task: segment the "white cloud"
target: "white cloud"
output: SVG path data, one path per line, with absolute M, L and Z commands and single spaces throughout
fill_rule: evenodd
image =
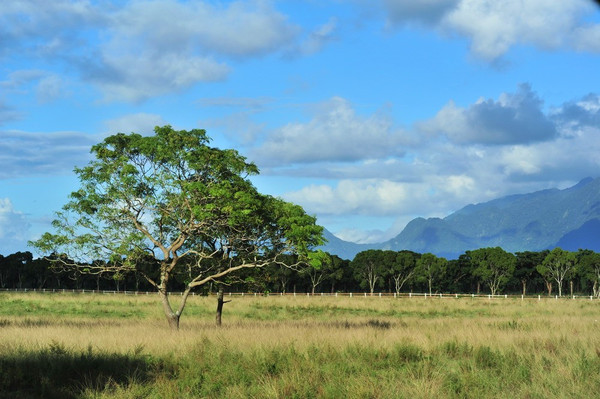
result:
M 0 131 L 0 179 L 14 178 L 26 176 L 47 175 L 67 173 L 71 173 L 75 166 L 82 166 L 90 160 L 90 148 L 99 141 L 99 137 L 84 133 L 70 132 L 35 133 L 19 131 Z
M 47 59 L 55 63 L 62 62 L 79 71 L 81 77 L 99 88 L 107 101 L 124 101 L 139 102 L 153 96 L 184 90 L 199 82 L 211 82 L 226 79 L 231 69 L 228 61 L 262 56 L 276 52 L 283 52 L 295 43 L 302 31 L 299 27 L 289 22 L 287 16 L 275 10 L 269 1 L 258 0 L 217 3 L 203 1 L 151 0 L 126 1 L 120 6 L 106 2 L 58 0 L 54 1 L 26 0 L 4 4 L 0 10 L 0 57 Z M 45 95 L 51 92 L 50 84 L 48 80 L 42 88 Z
M 580 134 L 582 128 L 600 128 L 600 97 L 596 94 L 591 93 L 576 101 L 567 102 L 552 112 L 551 117 L 557 124 L 567 131 L 569 135 L 576 135 Z
M 299 45 L 299 49 L 295 49 L 295 53 L 299 55 L 310 55 L 319 52 L 328 43 L 335 40 L 338 22 L 336 18 L 331 18 L 328 22 L 318 28 L 309 34 L 307 38 Z
M 351 162 L 360 160 L 402 156 L 405 151 L 405 147 L 411 143 L 408 133 L 395 128 L 390 117 L 382 113 L 377 113 L 366 117 L 358 116 L 349 101 L 339 97 L 335 97 L 328 101 L 318 106 L 312 119 L 306 123 L 290 123 L 271 133 L 262 144 L 250 152 L 250 158 L 260 160 L 267 165 L 283 165 L 291 163 L 307 163 L 327 161 Z
M 511 94 L 503 93 L 497 101 L 481 99 L 467 108 L 458 107 L 452 101 L 439 111 L 435 117 L 417 125 L 419 129 L 430 134 L 443 134 L 455 143 L 475 143 L 491 145 L 525 143 L 550 140 L 556 137 L 558 133 L 555 126 L 542 111 L 542 101 L 531 89 L 528 85 L 521 85 L 517 93 Z
M 107 100 L 141 101 L 152 96 L 185 89 L 197 83 L 224 80 L 228 75 L 231 67 L 223 61 L 230 58 L 242 58 L 259 56 L 280 50 L 294 40 L 299 29 L 288 22 L 286 17 L 276 11 L 266 2 L 256 1 L 244 2 L 240 1 L 221 6 L 199 1 L 181 2 L 173 0 L 132 1 L 120 11 L 113 14 L 107 32 L 111 39 L 100 46 L 102 65 L 92 71 L 89 78 L 100 86 L 104 92 Z
M 600 25 L 586 23 L 583 17 L 597 11 L 590 0 L 579 0 L 548 1 L 544 0 L 507 0 L 503 1 L 487 0 L 425 0 L 421 1 L 401 0 L 382 0 L 391 25 L 400 25 L 418 23 L 452 35 L 459 34 L 471 40 L 471 52 L 478 57 L 488 61 L 494 61 L 506 54 L 515 45 L 530 45 L 547 50 L 566 48 L 597 53 L 600 49 Z
M 14 252 L 14 248 L 24 248 L 27 240 L 30 227 L 30 224 L 23 213 L 15 210 L 11 201 L 9 198 L 0 198 L 0 254 L 7 255 Z
M 124 51 L 125 55 L 119 51 L 105 51 L 104 55 L 102 71 L 99 75 L 90 75 L 89 78 L 101 88 L 105 95 L 104 100 L 109 102 L 116 101 L 139 102 L 154 96 L 183 90 L 198 82 L 216 81 L 225 79 L 229 72 L 229 67 L 223 63 L 219 63 L 208 57 L 200 57 L 189 54 L 174 54 L 153 52 L 141 47 L 141 53 L 134 49 Z M 130 67 L 135 64 L 135 68 Z
M 407 211 L 407 203 L 412 203 L 411 208 L 423 193 L 413 190 L 416 185 L 394 182 L 384 179 L 370 179 L 368 180 L 342 180 L 334 187 L 327 185 L 311 185 L 294 192 L 284 193 L 284 198 L 301 205 L 311 212 L 336 215 L 347 214 L 376 215 L 392 215 Z

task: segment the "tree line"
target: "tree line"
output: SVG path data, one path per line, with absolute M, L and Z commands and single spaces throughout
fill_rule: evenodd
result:
M 456 259 L 448 260 L 430 253 L 422 254 L 410 251 L 369 250 L 358 253 L 351 261 L 322 251 L 318 264 L 292 268 L 285 265 L 299 263 L 291 254 L 286 262 L 274 262 L 262 268 L 250 268 L 232 277 L 200 287 L 199 293 L 208 293 L 221 288 L 235 292 L 295 292 L 328 293 L 343 292 L 394 293 L 421 292 L 430 293 L 524 294 L 570 295 L 579 294 L 600 296 L 600 254 L 590 250 L 568 251 L 557 248 L 551 250 L 510 253 L 499 247 L 467 251 Z M 110 272 L 111 267 L 97 268 L 98 262 L 109 266 L 107 261 L 97 261 L 87 266 L 108 272 L 91 274 L 84 264 L 75 267 L 61 267 L 65 262 L 56 262 L 50 257 L 34 258 L 31 252 L 17 252 L 7 256 L 0 255 L 0 288 L 19 289 L 72 289 L 134 291 L 150 291 L 154 289 L 141 274 L 159 273 L 155 259 L 149 258 L 136 261 L 135 267 L 126 272 Z M 189 278 L 183 267 L 169 282 L 169 291 L 184 291 Z

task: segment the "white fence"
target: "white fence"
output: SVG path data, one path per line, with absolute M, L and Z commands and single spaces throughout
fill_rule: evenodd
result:
M 514 299 L 529 300 L 534 299 L 540 301 L 543 299 L 571 299 L 600 300 L 600 298 L 589 295 L 569 295 L 560 297 L 556 295 L 551 296 L 545 295 L 513 295 L 503 294 L 499 295 L 481 294 L 462 294 L 438 293 L 434 294 L 422 293 L 384 293 L 380 292 L 371 294 L 366 292 L 358 293 L 301 293 L 269 293 L 247 292 L 227 292 L 223 295 L 233 297 L 263 297 L 267 296 L 272 297 L 339 297 L 362 298 L 415 298 L 448 299 L 471 298 L 504 299 Z M 28 288 L 20 289 L 16 289 L 0 288 L 0 292 L 43 293 L 66 293 L 89 294 L 118 295 L 156 295 L 157 291 L 127 291 L 105 290 L 49 289 L 32 289 Z M 169 295 L 183 295 L 183 292 L 170 292 Z M 193 292 L 189 295 L 196 296 L 206 296 L 206 294 L 201 294 Z M 208 295 L 216 296 L 216 291 Z

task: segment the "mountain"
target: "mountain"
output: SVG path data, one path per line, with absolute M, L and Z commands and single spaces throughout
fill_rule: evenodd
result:
M 322 249 L 332 254 L 338 255 L 340 257 L 344 259 L 353 259 L 355 255 L 359 252 L 370 249 L 379 249 L 378 245 L 380 246 L 381 244 L 359 244 L 351 242 L 345 241 L 337 237 L 326 229 L 324 229 L 324 237 L 327 241 L 326 245 L 322 247 Z
M 535 251 L 557 247 L 569 250 L 585 248 L 600 252 L 600 179 L 586 178 L 574 186 L 563 190 L 552 189 L 526 194 L 508 196 L 480 204 L 468 205 L 444 218 L 418 218 L 411 221 L 400 234 L 387 242 L 371 245 L 350 243 L 334 238 L 323 249 L 351 260 L 357 252 L 367 249 L 388 249 L 397 251 L 406 249 L 421 253 L 429 252 L 450 258 L 455 258 L 467 250 L 488 247 L 499 246 L 510 252 Z

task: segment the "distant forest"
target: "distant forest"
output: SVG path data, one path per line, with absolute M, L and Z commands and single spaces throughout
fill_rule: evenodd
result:
M 572 252 L 557 248 L 551 251 L 509 253 L 497 247 L 467 251 L 454 260 L 447 260 L 429 253 L 421 254 L 410 251 L 367 250 L 359 253 L 351 261 L 327 253 L 327 259 L 318 270 L 311 267 L 295 270 L 276 264 L 258 269 L 248 269 L 234 279 L 203 286 L 197 293 L 204 294 L 216 290 L 221 283 L 228 292 L 293 292 L 332 293 L 336 292 L 401 293 L 455 293 L 547 295 L 587 295 L 600 296 L 600 254 L 587 250 Z M 0 289 L 59 289 L 133 291 L 154 291 L 153 287 L 136 271 L 125 274 L 85 274 L 85 268 L 63 269 L 56 263 L 44 257 L 34 259 L 31 252 L 19 252 L 6 256 L 0 255 Z M 187 276 L 183 273 L 170 281 L 172 291 L 184 291 Z M 152 265 L 137 264 L 136 268 L 143 270 L 153 270 Z

